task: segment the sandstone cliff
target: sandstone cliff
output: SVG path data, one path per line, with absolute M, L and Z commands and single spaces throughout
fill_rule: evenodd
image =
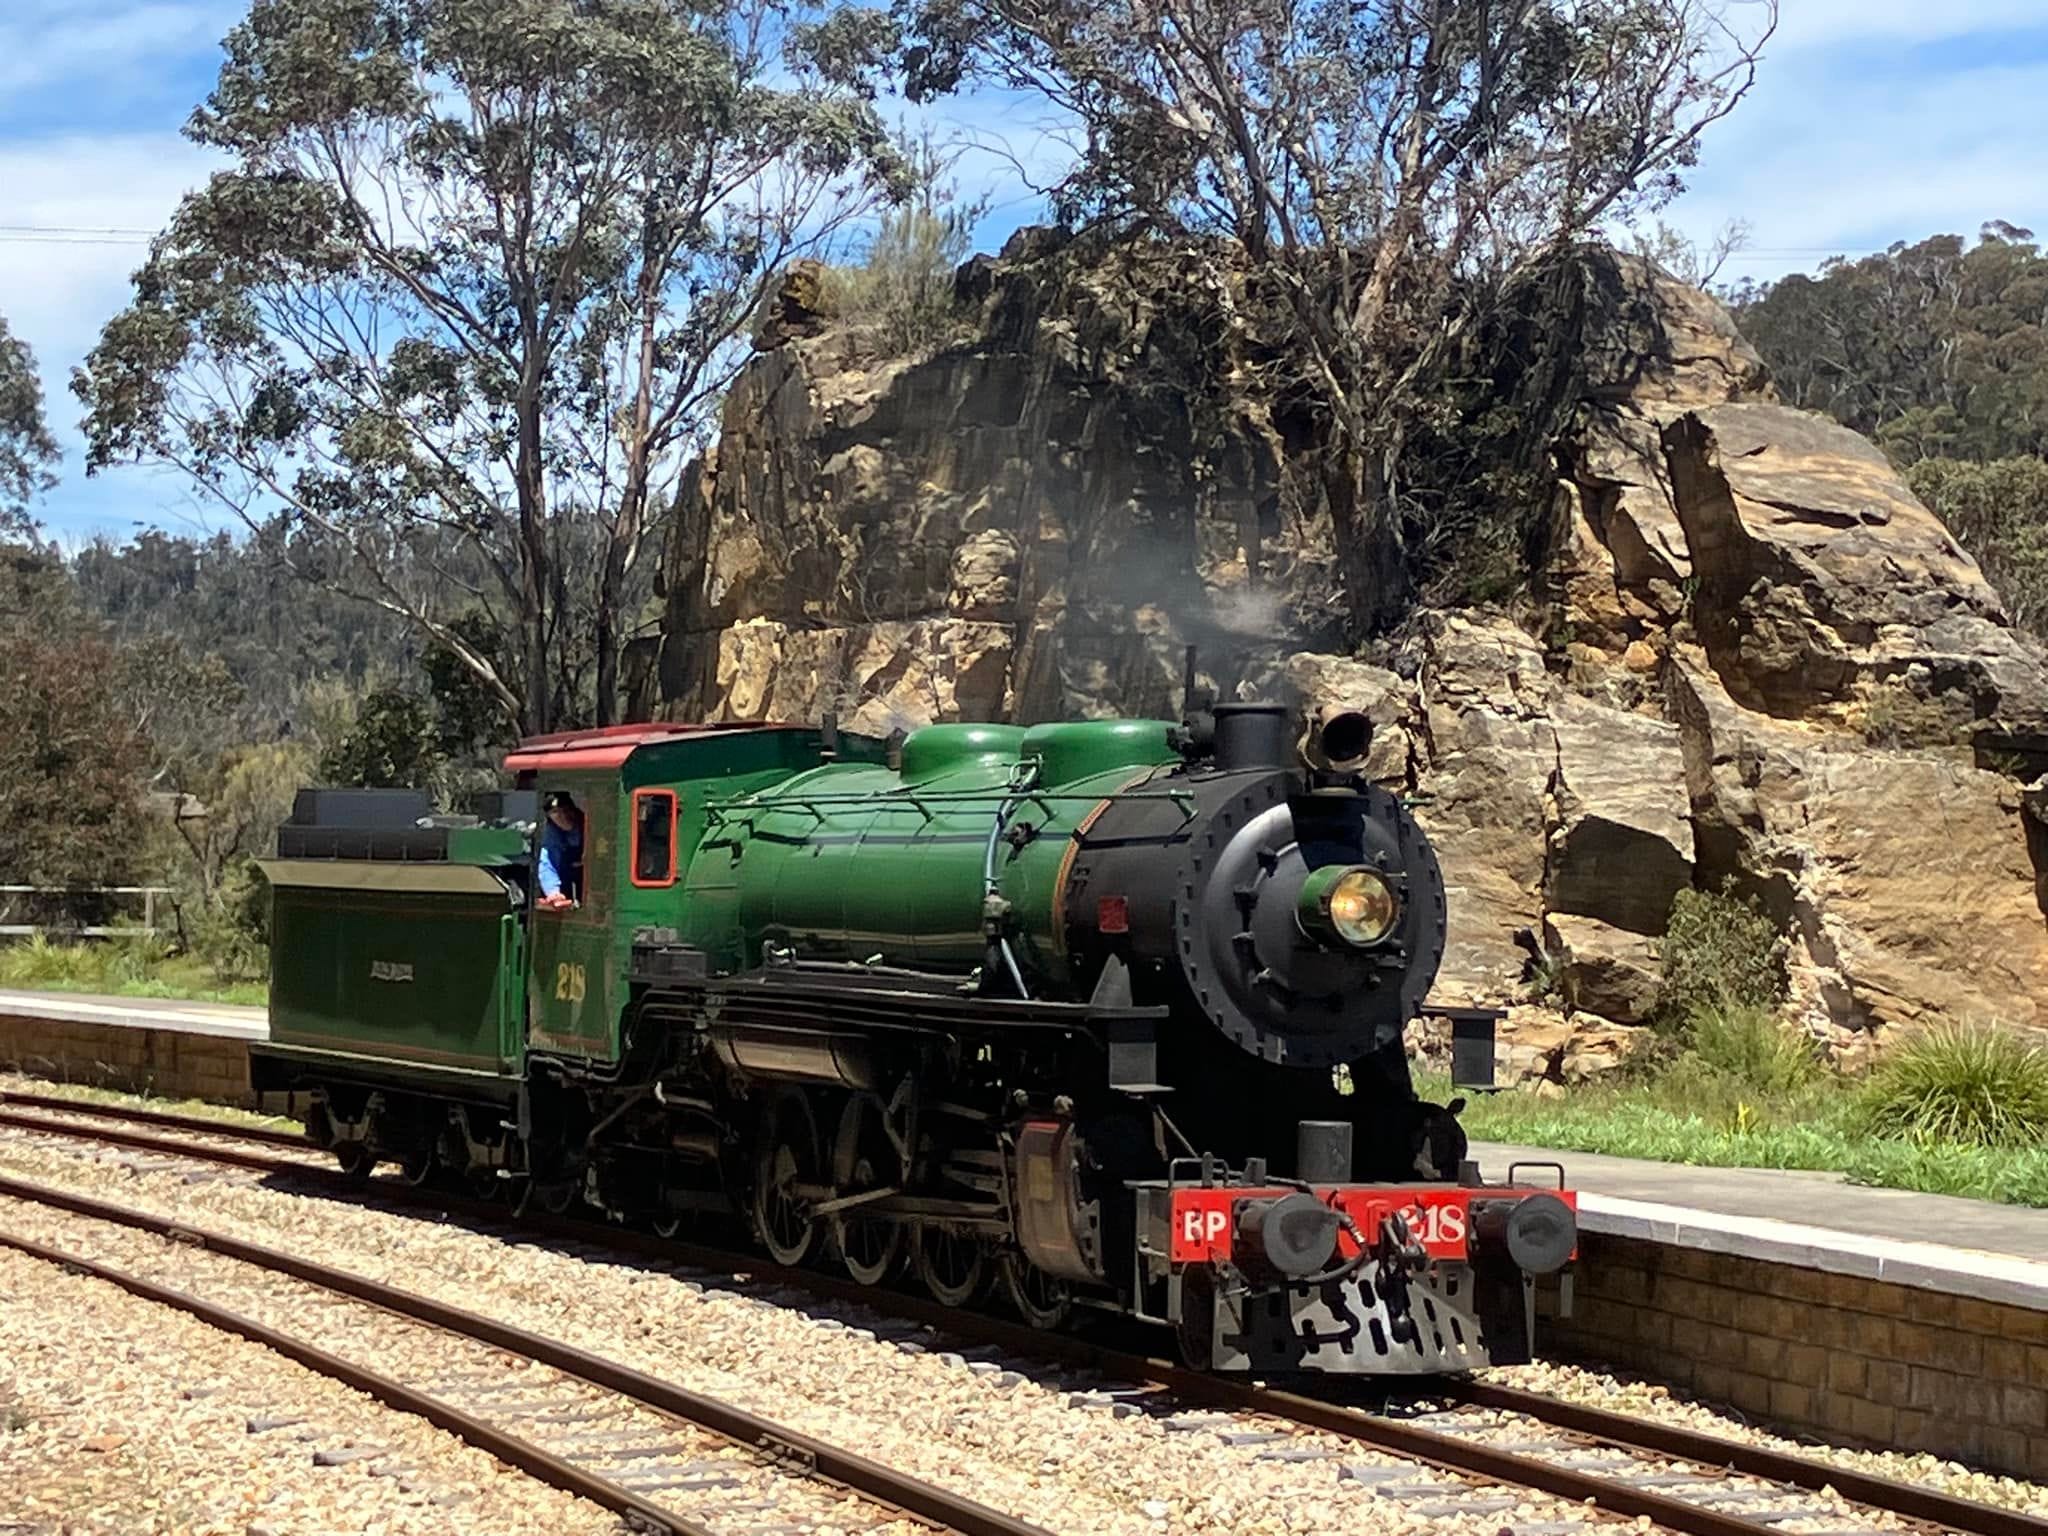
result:
M 1365 707 L 1380 724 L 1371 772 L 1417 794 L 1451 882 L 1454 933 L 1440 996 L 1519 1004 L 1538 973 L 1560 984 L 1563 1011 L 1517 1008 L 1523 1067 L 1567 1076 L 1617 1060 L 1656 997 L 1656 941 L 1677 889 L 1729 879 L 1763 899 L 1791 937 L 1795 1004 L 1814 1032 L 1850 1049 L 1876 1029 L 1942 1015 L 2048 1028 L 2048 933 L 2037 861 L 2048 849 L 2025 780 L 2048 767 L 2048 670 L 2040 647 L 2013 627 L 1976 566 L 1866 441 L 1774 401 L 1762 363 L 1712 299 L 1622 257 L 1601 257 L 1608 310 L 1588 326 L 1585 398 L 1559 460 L 1555 523 L 1537 596 L 1514 610 L 1427 610 L 1365 658 L 1336 654 L 1329 529 L 1288 506 L 1277 471 L 1283 447 L 1253 419 L 1197 422 L 1163 379 L 1196 338 L 1121 285 L 1046 275 L 1019 250 L 962 271 L 980 320 L 970 341 L 927 358 L 887 358 L 870 330 L 801 314 L 780 317 L 730 394 L 719 445 L 690 479 L 667 556 L 660 710 L 678 718 L 813 718 L 829 708 L 858 730 L 944 718 L 1040 718 L 1177 710 L 1183 645 L 1199 643 L 1206 677 L 1226 695 L 1285 691 L 1305 708 Z

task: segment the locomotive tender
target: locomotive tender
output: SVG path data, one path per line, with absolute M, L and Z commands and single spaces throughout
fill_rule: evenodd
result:
M 1243 703 L 1166 721 L 931 726 L 882 742 L 821 727 L 640 725 L 535 737 L 506 759 L 520 786 L 477 817 L 437 817 L 411 792 L 306 791 L 267 865 L 274 905 L 270 1043 L 253 1051 L 256 1088 L 309 1095 L 308 1133 L 357 1173 L 392 1160 L 415 1182 L 441 1175 L 560 1211 L 579 1201 L 669 1234 L 691 1216 L 736 1216 L 780 1263 L 830 1262 L 875 1285 L 909 1271 L 933 1297 L 963 1305 L 995 1285 L 1030 1323 L 1058 1327 L 1081 1305 L 1169 1325 L 1193 1365 L 1263 1372 L 1428 1373 L 1527 1358 L 1537 1277 L 1562 1272 L 1575 1252 L 1575 1201 L 1567 1191 L 1481 1184 L 1450 1111 L 1416 1102 L 1402 1042 L 1444 954 L 1446 890 L 1430 843 L 1398 799 L 1359 775 L 1371 727 L 1353 714 L 1322 727 L 1323 770 L 1298 767 L 1285 711 Z M 580 900 L 560 909 L 535 899 L 533 795 L 568 794 L 583 815 Z

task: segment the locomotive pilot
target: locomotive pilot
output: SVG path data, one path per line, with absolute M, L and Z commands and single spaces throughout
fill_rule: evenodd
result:
M 557 791 L 545 797 L 546 820 L 542 830 L 537 872 L 541 893 L 537 905 L 543 909 L 560 910 L 574 907 L 581 895 L 583 848 L 583 814 L 569 794 Z

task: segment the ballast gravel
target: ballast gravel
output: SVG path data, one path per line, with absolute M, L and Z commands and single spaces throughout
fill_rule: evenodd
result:
M 1665 1386 L 1570 1364 L 1542 1362 L 1486 1372 L 1486 1379 L 1568 1401 L 1577 1402 L 1791 1453 L 1866 1474 L 1935 1489 L 1963 1498 L 2048 1518 L 2048 1487 L 2033 1482 L 1979 1471 L 1957 1462 L 1922 1453 L 1852 1449 L 1785 1437 L 1752 1426 L 1728 1413 L 1690 1399 Z
M 595 1250 L 567 1251 L 261 1185 L 254 1177 L 10 1132 L 0 1136 L 0 1167 L 285 1247 L 567 1340 L 905 1469 L 1063 1533 L 1391 1531 L 1423 1528 L 1494 1536 L 1504 1526 L 1585 1520 L 1586 1511 L 1518 1491 L 1446 1483 L 1467 1510 L 1375 1494 L 1388 1469 L 1410 1466 L 1340 1439 L 1274 1421 L 1221 1416 L 1208 1428 L 1132 1397 L 1097 1393 L 1071 1373 L 949 1353 L 924 1335 L 829 1304 L 704 1285 Z M 2048 1489 L 1925 1456 L 1872 1452 L 1786 1440 L 1650 1384 L 1568 1366 L 1536 1365 L 1491 1373 L 1504 1382 L 2048 1517 Z
M 415 1419 L 268 1351 L 111 1285 L 0 1249 L 0 1530 L 59 1533 L 117 1532 L 132 1536 L 289 1536 L 349 1532 L 399 1536 L 606 1536 L 622 1528 L 610 1512 L 547 1487 Z

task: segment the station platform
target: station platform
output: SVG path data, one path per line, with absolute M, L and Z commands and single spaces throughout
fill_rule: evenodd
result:
M 269 1037 L 265 1009 L 217 1004 L 51 991 L 0 989 L 0 1066 L 56 1080 L 175 1098 L 195 1098 L 253 1107 L 247 1047 Z
M 1754 1258 L 1909 1286 L 1934 1287 L 1991 1301 L 2048 1310 L 2048 1209 L 1852 1184 L 1842 1175 L 1817 1171 L 1704 1167 L 1475 1141 L 1472 1153 L 1489 1179 L 1501 1179 L 1515 1163 L 1563 1163 L 1569 1184 L 1580 1193 L 1581 1222 L 1587 1231 L 1683 1248 L 1739 1252 Z
M 0 989 L 0 1018 L 11 1015 L 56 1020 L 70 1019 L 127 1028 L 165 1029 L 249 1040 L 262 1040 L 268 1037 L 267 1013 L 263 1008 L 176 1000 L 66 992 Z

